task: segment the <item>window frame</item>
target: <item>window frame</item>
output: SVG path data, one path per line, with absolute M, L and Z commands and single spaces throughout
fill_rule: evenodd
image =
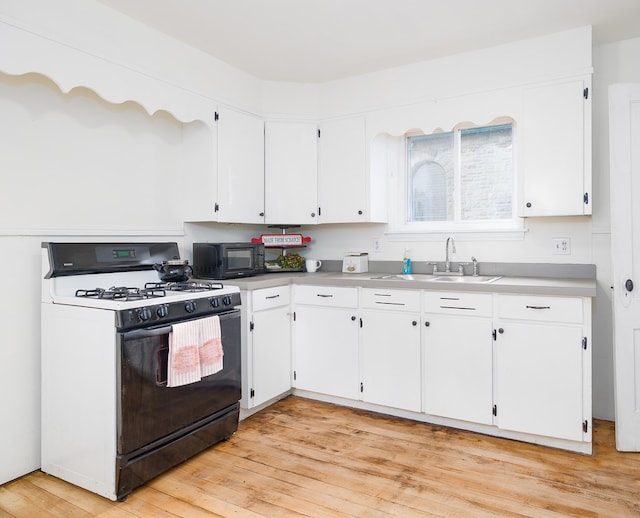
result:
M 517 215 L 518 202 L 517 125 L 515 120 L 510 117 L 500 117 L 486 124 L 480 125 L 469 123 L 460 123 L 451 130 L 454 134 L 454 145 L 457 149 L 455 174 L 454 181 L 458 193 L 454 202 L 456 217 L 460 216 L 459 211 L 460 199 L 459 188 L 461 179 L 460 168 L 460 138 L 462 130 L 511 124 L 512 130 L 513 164 L 512 215 L 510 219 L 496 220 L 477 220 L 417 221 L 409 221 L 409 214 L 411 210 L 409 189 L 408 150 L 409 137 L 426 135 L 418 131 L 409 131 L 401 136 L 402 144 L 398 143 L 399 157 L 396 177 L 391 186 L 390 193 L 390 236 L 396 235 L 403 240 L 438 240 L 453 233 L 480 239 L 494 239 L 501 240 L 522 239 L 525 231 L 524 220 Z

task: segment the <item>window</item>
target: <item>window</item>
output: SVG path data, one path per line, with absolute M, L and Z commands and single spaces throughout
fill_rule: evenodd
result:
M 509 122 L 489 126 L 457 129 L 453 132 L 406 136 L 405 219 L 404 228 L 416 231 L 445 231 L 475 229 L 491 230 L 517 228 L 519 224 L 515 214 L 515 167 L 513 138 L 514 132 L 513 124 Z

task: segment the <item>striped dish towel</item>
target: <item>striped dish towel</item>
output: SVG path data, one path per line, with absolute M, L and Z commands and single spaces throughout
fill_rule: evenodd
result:
M 212 316 L 200 320 L 200 331 L 199 352 L 200 374 L 203 377 L 217 373 L 223 369 L 223 359 L 224 353 L 222 343 L 220 320 L 218 316 Z
M 199 320 L 174 324 L 169 335 L 169 348 L 167 376 L 167 387 L 176 387 L 196 382 L 201 379 L 199 350 L 201 329 L 200 321 Z

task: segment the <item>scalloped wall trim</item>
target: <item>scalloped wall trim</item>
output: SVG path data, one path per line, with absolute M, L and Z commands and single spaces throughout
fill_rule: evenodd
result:
M 3 47 L 12 51 L 0 53 L 0 71 L 8 75 L 19 76 L 31 73 L 39 74 L 47 77 L 65 94 L 77 87 L 87 88 L 106 101 L 113 104 L 121 104 L 128 101 L 137 103 L 151 116 L 160 111 L 169 112 L 178 122 L 187 123 L 198 121 L 214 126 L 215 101 L 162 80 L 132 69 L 10 25 L 0 20 L 0 39 Z

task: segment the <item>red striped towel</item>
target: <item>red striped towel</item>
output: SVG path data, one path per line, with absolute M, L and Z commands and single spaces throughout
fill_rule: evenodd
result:
M 194 321 L 174 324 L 169 335 L 169 347 L 167 381 L 167 387 L 176 387 L 196 382 L 201 380 L 199 351 L 200 337 L 200 325 L 198 320 Z
M 212 316 L 200 320 L 201 324 L 201 329 L 199 349 L 200 373 L 202 377 L 217 373 L 223 369 L 223 359 L 224 353 L 222 345 L 222 340 L 219 316 Z
M 203 377 L 217 373 L 223 369 L 223 352 L 220 322 L 218 315 L 192 321 L 174 324 L 169 335 L 169 348 L 167 382 L 167 387 L 176 387 L 196 382 Z

